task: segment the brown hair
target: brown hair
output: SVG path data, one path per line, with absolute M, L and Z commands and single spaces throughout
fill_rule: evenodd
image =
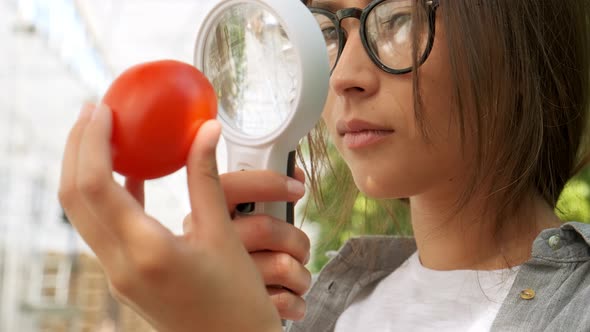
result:
M 493 180 L 488 194 L 500 221 L 511 214 L 520 205 L 531 188 L 535 188 L 553 208 L 567 181 L 590 161 L 590 156 L 582 151 L 584 132 L 588 122 L 590 59 L 590 6 L 587 0 L 554 0 L 532 1 L 498 0 L 441 0 L 436 20 L 445 27 L 450 59 L 449 65 L 453 74 L 454 99 L 463 139 L 475 139 L 476 143 L 475 175 L 457 205 L 465 204 L 482 179 Z M 305 165 L 316 204 L 322 205 L 322 192 L 319 183 L 319 173 L 331 170 L 331 157 L 327 151 L 328 142 L 324 124 L 320 123 L 307 138 L 311 161 Z M 344 181 L 338 191 L 344 194 L 342 203 L 352 204 L 357 193 L 348 170 L 340 170 L 335 176 Z M 414 74 L 415 115 L 420 124 L 422 117 L 419 76 Z M 340 204 L 337 209 L 343 218 L 349 215 L 350 208 Z M 466 137 L 467 133 L 474 133 L 474 137 Z M 416 6 L 424 5 L 422 0 Z

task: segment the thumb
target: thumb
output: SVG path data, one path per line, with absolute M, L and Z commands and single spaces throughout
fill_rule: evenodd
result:
M 229 227 L 229 216 L 223 190 L 219 178 L 216 159 L 216 148 L 221 132 L 221 127 L 218 121 L 214 120 L 210 120 L 202 124 L 193 143 L 188 157 L 187 166 L 187 177 L 192 214 L 191 228 L 194 234 L 209 234 L 213 231 L 218 230 L 224 232 L 226 227 Z

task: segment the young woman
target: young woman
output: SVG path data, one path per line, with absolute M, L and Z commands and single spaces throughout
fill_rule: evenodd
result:
M 297 321 L 290 331 L 393 331 L 397 330 L 484 331 L 590 330 L 590 316 L 585 313 L 590 301 L 590 226 L 578 223 L 562 224 L 552 211 L 565 182 L 588 161 L 580 151 L 588 118 L 590 5 L 584 0 L 513 1 L 441 0 L 314 0 L 307 3 L 322 29 L 334 65 L 322 123 L 311 138 L 312 146 L 325 146 L 324 131 L 346 162 L 358 190 L 375 199 L 409 198 L 414 238 L 372 237 L 350 240 L 320 274 L 304 301 L 301 297 L 310 287 L 310 276 L 303 266 L 308 258 L 309 241 L 297 228 L 261 215 L 231 220 L 237 205 L 248 201 L 297 200 L 303 195 L 302 183 L 268 172 L 239 172 L 217 176 L 213 154 L 220 127 L 214 122 L 205 123 L 197 137 L 187 164 L 192 213 L 185 221 L 187 235 L 176 238 L 143 212 L 141 183 L 129 179 L 125 190 L 112 181 L 109 144 L 111 117 L 107 107 L 86 107 L 72 130 L 65 150 L 60 199 L 73 223 L 95 251 L 110 278 L 114 292 L 163 331 L 280 331 L 280 317 Z

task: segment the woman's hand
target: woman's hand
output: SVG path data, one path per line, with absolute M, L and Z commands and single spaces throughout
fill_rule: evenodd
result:
M 311 281 L 311 274 L 304 266 L 309 260 L 310 241 L 304 232 L 282 220 L 278 220 L 268 216 L 260 215 L 247 216 L 243 215 L 236 216 L 236 208 L 238 204 L 250 202 L 265 202 L 282 201 L 295 202 L 304 195 L 304 174 L 300 169 L 296 169 L 295 179 L 269 171 L 254 171 L 234 172 L 221 175 L 221 180 L 227 202 L 227 207 L 234 219 L 232 224 L 246 249 L 252 258 L 263 278 L 270 296 L 281 317 L 290 320 L 301 320 L 305 313 L 305 303 L 302 296 L 309 289 Z M 184 222 L 184 229 L 187 234 L 191 232 L 191 215 L 187 215 Z
M 213 121 L 205 123 L 201 128 L 192 147 L 188 161 L 188 181 L 192 213 L 190 232 L 180 237 L 174 235 L 156 220 L 145 214 L 140 201 L 113 180 L 110 140 L 113 114 L 104 106 L 96 108 L 86 105 L 70 134 L 65 149 L 60 189 L 60 200 L 70 220 L 96 254 L 106 273 L 114 294 L 141 314 L 160 331 L 281 331 L 280 318 L 267 293 L 259 272 L 242 244 L 231 220 L 217 172 L 215 158 L 215 149 L 220 133 L 219 125 Z M 138 187 L 130 182 L 128 188 Z

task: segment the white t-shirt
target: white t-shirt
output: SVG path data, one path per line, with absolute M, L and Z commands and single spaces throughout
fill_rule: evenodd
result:
M 366 331 L 370 332 L 393 331 L 434 331 L 438 332 L 451 331 L 489 331 L 503 301 L 507 295 L 515 279 L 518 268 L 490 271 L 461 270 L 445 271 L 431 270 L 422 266 L 419 259 L 418 252 L 414 254 L 396 270 L 373 287 L 369 287 L 355 298 L 353 302 L 342 314 L 336 323 L 335 332 L 353 332 Z

